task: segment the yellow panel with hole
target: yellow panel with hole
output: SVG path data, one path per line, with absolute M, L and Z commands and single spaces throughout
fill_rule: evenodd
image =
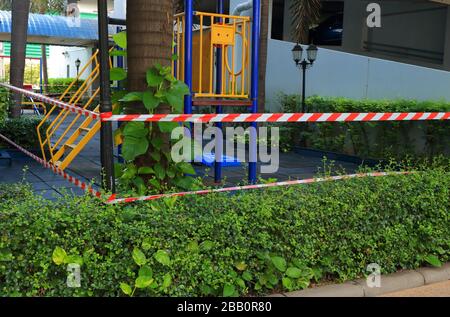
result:
M 234 46 L 235 44 L 235 28 L 233 25 L 229 25 L 213 24 L 212 27 L 212 42 L 213 44 L 224 45 L 230 45 Z

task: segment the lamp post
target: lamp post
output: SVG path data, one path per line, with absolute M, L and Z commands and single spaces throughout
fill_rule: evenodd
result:
M 77 70 L 77 87 L 78 85 L 79 69 L 80 68 L 81 62 L 79 58 L 75 61 L 75 65 Z
M 315 61 L 317 57 L 318 48 L 314 44 L 308 45 L 310 46 L 306 49 L 307 55 L 305 59 L 302 59 L 303 51 L 302 45 L 296 44 L 292 50 L 293 59 L 296 64 L 296 66 L 302 69 L 303 80 L 302 81 L 302 112 L 304 113 L 306 110 L 306 100 L 305 96 L 306 92 L 306 70 L 312 66 Z

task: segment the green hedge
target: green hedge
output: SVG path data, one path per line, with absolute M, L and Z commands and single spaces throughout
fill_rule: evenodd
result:
M 0 88 L 0 124 L 7 118 L 10 105 L 11 105 L 10 93 L 8 89 L 1 87 Z
M 300 145 L 312 148 L 355 155 L 365 158 L 380 158 L 395 157 L 401 160 L 407 156 L 433 157 L 442 154 L 447 156 L 450 152 L 450 127 L 447 121 L 427 121 L 425 122 L 370 122 L 324 123 L 301 125 L 286 124 L 282 126 L 282 147 L 289 150 L 294 145 Z M 353 100 L 342 98 L 332 98 L 312 97 L 307 99 L 307 110 L 311 112 L 435 112 L 450 111 L 450 103 L 444 101 L 440 102 L 426 101 L 422 102 L 410 100 Z M 283 112 L 300 112 L 300 96 L 280 94 L 279 102 Z
M 75 79 L 76 78 L 50 78 L 49 81 L 48 92 L 51 93 L 57 93 L 62 94 L 69 86 Z M 80 79 L 78 85 L 79 86 L 75 85 L 70 89 L 70 92 L 75 92 L 78 88 L 80 86 L 83 84 L 84 80 Z
M 42 118 L 31 116 L 21 116 L 23 117 L 12 119 L 7 119 L 0 123 L 0 134 L 2 134 L 21 146 L 26 148 L 35 150 L 40 148 L 39 141 L 37 133 L 37 126 L 41 123 Z M 45 129 L 49 126 L 47 122 L 42 128 L 42 132 L 45 133 Z
M 450 257 L 450 169 L 447 161 L 446 168 L 439 167 L 408 175 L 358 179 L 237 193 L 233 195 L 221 194 L 181 198 L 150 203 L 108 206 L 88 197 L 62 199 L 54 202 L 33 195 L 31 191 L 19 185 L 0 186 L 0 296 L 116 296 L 123 295 L 120 286 L 128 292 L 128 283 L 132 288 L 140 267 L 138 285 L 147 287 L 136 291 L 134 295 L 185 296 L 264 294 L 285 290 L 301 289 L 318 280 L 347 280 L 364 276 L 368 263 L 379 263 L 383 274 L 418 267 L 428 262 L 448 261 Z M 63 262 L 81 263 L 81 288 L 66 287 L 67 269 Z

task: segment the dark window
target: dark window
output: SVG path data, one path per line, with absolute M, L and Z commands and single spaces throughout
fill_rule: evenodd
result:
M 274 39 L 279 40 L 283 40 L 284 22 L 284 11 L 285 1 L 283 0 L 274 0 L 273 3 L 272 19 L 272 23 L 271 38 Z

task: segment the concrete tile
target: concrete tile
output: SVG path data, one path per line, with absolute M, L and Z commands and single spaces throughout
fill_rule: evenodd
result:
M 44 182 L 39 182 L 35 183 L 32 183 L 31 185 L 34 191 L 53 190 L 52 189 L 52 188 Z

